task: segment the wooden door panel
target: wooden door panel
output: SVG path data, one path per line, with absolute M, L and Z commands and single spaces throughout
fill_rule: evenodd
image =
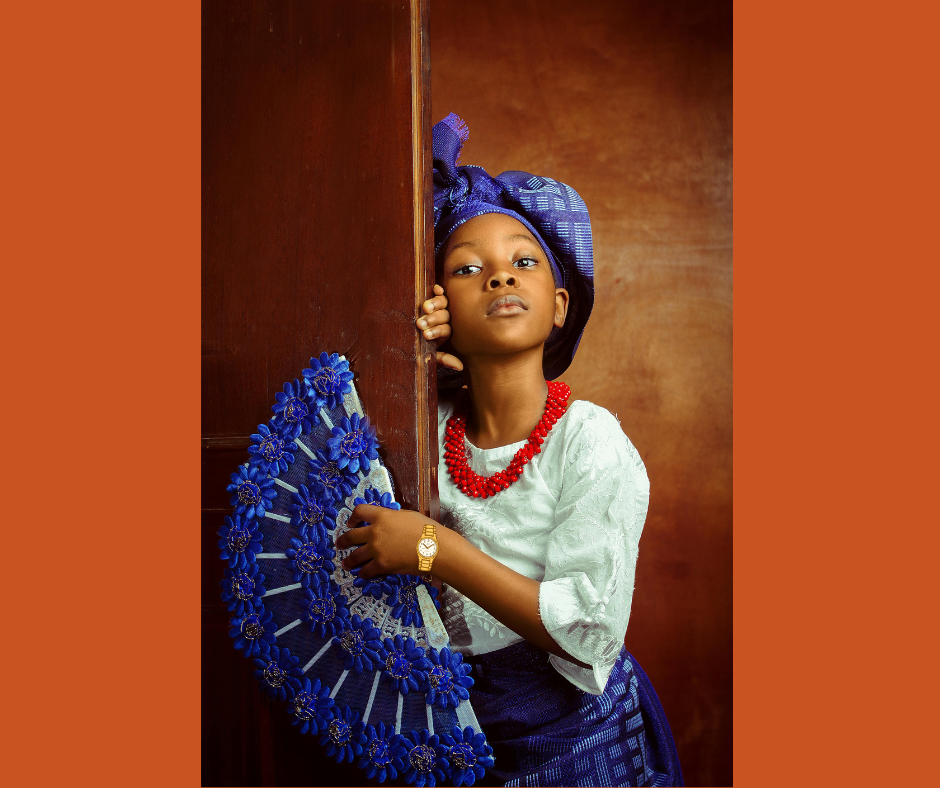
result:
M 218 596 L 224 565 L 218 558 L 216 533 L 229 509 L 226 485 L 237 464 L 246 461 L 250 433 L 270 418 L 275 393 L 323 350 L 344 354 L 351 361 L 364 410 L 373 420 L 401 505 L 436 515 L 437 443 L 432 350 L 413 328 L 417 304 L 428 294 L 434 273 L 431 251 L 429 71 L 427 43 L 427 0 L 328 0 L 300 3 L 203 1 L 203 272 L 202 337 L 203 625 L 203 784 L 208 785 L 354 784 L 363 780 L 356 768 L 334 766 L 324 758 L 318 742 L 293 730 L 285 704 L 271 704 L 253 684 L 251 662 L 235 652 L 228 634 L 228 613 Z
M 414 330 L 415 308 L 429 281 L 430 178 L 425 139 L 431 133 L 423 98 L 411 94 L 427 80 L 412 78 L 412 16 L 421 10 L 422 3 L 363 0 L 302 4 L 205 2 L 204 9 L 203 82 L 203 435 L 248 435 L 269 412 L 280 385 L 298 376 L 314 352 L 325 350 L 346 354 L 354 366 L 362 403 L 376 425 L 403 504 L 422 509 L 416 446 L 428 446 L 426 419 L 419 422 L 416 403 L 427 398 L 429 352 Z

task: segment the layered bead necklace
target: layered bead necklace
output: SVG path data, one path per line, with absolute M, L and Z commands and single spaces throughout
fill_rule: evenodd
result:
M 459 490 L 470 497 L 487 498 L 507 488 L 521 476 L 524 468 L 534 455 L 541 452 L 541 445 L 556 422 L 567 410 L 567 401 L 570 395 L 570 388 L 562 382 L 547 381 L 548 393 L 545 410 L 539 422 L 533 430 L 524 446 L 519 449 L 506 469 L 486 478 L 476 473 L 468 465 L 465 449 L 466 417 L 455 413 L 448 419 L 445 434 L 445 461 L 452 480 Z

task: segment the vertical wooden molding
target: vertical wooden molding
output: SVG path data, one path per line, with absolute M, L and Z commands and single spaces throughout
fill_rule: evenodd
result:
M 414 267 L 416 296 L 415 313 L 430 292 L 434 280 L 433 225 L 431 206 L 432 175 L 430 97 L 429 0 L 410 0 L 411 46 L 413 189 L 415 263 Z M 440 518 L 436 474 L 438 458 L 436 366 L 434 345 L 415 330 L 417 447 L 419 510 L 435 519 Z

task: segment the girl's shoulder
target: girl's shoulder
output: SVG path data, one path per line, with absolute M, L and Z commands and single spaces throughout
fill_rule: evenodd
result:
M 566 414 L 563 420 L 567 431 L 590 434 L 597 434 L 606 433 L 611 430 L 622 432 L 619 419 L 607 409 L 587 400 L 575 400 L 569 404 Z
M 619 418 L 605 408 L 580 398 L 569 405 L 568 410 L 554 428 L 566 437 L 563 442 L 571 446 L 584 444 L 595 447 L 619 447 L 626 451 L 637 452 L 624 431 Z
M 556 441 L 556 448 L 560 449 L 573 458 L 580 455 L 590 457 L 595 466 L 605 464 L 621 465 L 625 464 L 629 467 L 642 466 L 642 460 L 633 444 L 625 433 L 617 416 L 605 408 L 586 400 L 576 400 L 570 404 L 565 416 L 554 426 L 560 440 Z

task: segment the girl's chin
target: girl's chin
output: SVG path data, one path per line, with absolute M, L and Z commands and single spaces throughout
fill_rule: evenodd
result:
M 521 359 L 531 356 L 538 359 L 540 365 L 544 346 L 545 339 L 534 341 L 520 341 L 516 342 L 508 341 L 486 343 L 486 348 L 461 348 L 455 345 L 453 346 L 458 356 L 463 360 L 465 365 L 479 363 L 484 364 L 496 361 L 504 362 L 515 356 Z
M 491 318 L 471 331 L 464 331 L 462 335 L 471 341 L 461 343 L 459 329 L 454 329 L 450 342 L 462 355 L 487 355 L 523 352 L 544 344 L 551 332 L 553 323 L 544 328 L 541 320 L 537 323 L 527 319 L 530 315 L 524 312 L 517 315 L 508 315 L 497 318 Z

